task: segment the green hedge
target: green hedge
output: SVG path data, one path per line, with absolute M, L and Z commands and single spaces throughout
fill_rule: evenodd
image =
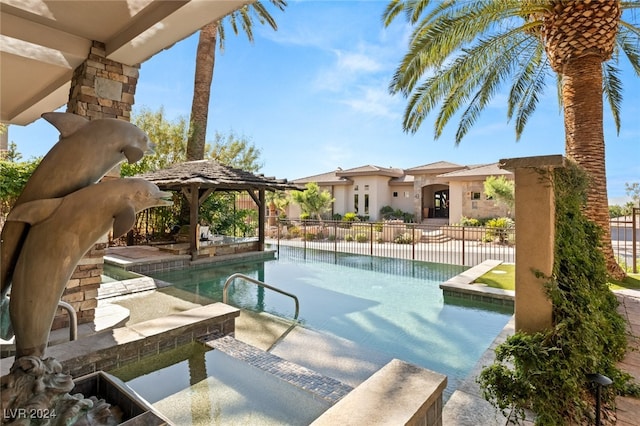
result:
M 553 183 L 556 202 L 556 230 L 555 259 L 552 276 L 547 278 L 546 291 L 553 305 L 553 328 L 533 334 L 518 332 L 496 348 L 496 362 L 482 371 L 478 380 L 483 390 L 485 398 L 504 411 L 512 409 L 519 418 L 523 418 L 525 408 L 535 412 L 537 425 L 588 424 L 592 421 L 594 413 L 592 387 L 586 376 L 590 373 L 601 373 L 613 379 L 615 384 L 602 395 L 605 403 L 612 403 L 616 392 L 620 392 L 628 386 L 629 376 L 617 369 L 616 364 L 624 355 L 626 348 L 625 322 L 617 312 L 617 300 L 607 285 L 607 274 L 604 257 L 599 249 L 600 229 L 583 215 L 587 177 L 577 166 L 571 164 L 565 168 L 557 169 L 549 177 Z

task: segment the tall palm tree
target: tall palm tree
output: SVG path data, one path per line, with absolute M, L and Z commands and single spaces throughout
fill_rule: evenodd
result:
M 515 120 L 516 140 L 520 137 L 527 122 L 539 102 L 539 94 L 555 72 L 559 101 L 564 113 L 565 135 L 565 154 L 588 172 L 591 179 L 586 208 L 587 215 L 603 229 L 602 243 L 609 272 L 614 278 L 622 278 L 625 274 L 615 260 L 611 244 L 606 183 L 604 134 L 603 129 L 603 95 L 607 100 L 619 132 L 622 91 L 618 61 L 626 56 L 636 73 L 640 76 L 640 28 L 622 18 L 622 10 L 640 8 L 639 1 L 601 0 L 500 0 L 444 1 L 416 0 L 391 0 L 382 17 L 386 26 L 399 16 L 404 14 L 414 27 L 408 51 L 399 65 L 390 85 L 390 91 L 408 97 L 403 124 L 405 131 L 416 132 L 428 114 L 439 106 L 435 121 L 435 138 L 440 137 L 445 126 L 456 113 L 460 112 L 455 142 L 459 143 L 501 86 L 510 83 L 507 116 Z
M 274 19 L 260 1 L 255 1 L 231 13 L 221 20 L 210 23 L 201 28 L 197 47 L 194 86 L 194 92 L 192 104 L 189 136 L 187 146 L 187 161 L 204 159 L 206 131 L 207 127 L 209 101 L 215 63 L 216 44 L 222 52 L 224 48 L 225 34 L 224 21 L 228 21 L 234 33 L 238 36 L 240 26 L 246 34 L 250 42 L 254 42 L 253 25 L 255 20 L 264 25 L 265 23 L 277 31 L 277 25 Z M 284 10 L 287 4 L 285 0 L 270 0 L 268 1 L 280 10 Z

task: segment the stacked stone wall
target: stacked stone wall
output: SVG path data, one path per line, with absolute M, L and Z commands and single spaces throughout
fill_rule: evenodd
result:
M 94 41 L 87 58 L 74 72 L 71 83 L 67 112 L 82 116 L 88 119 L 113 118 L 129 121 L 139 74 L 139 66 L 130 66 L 110 60 L 106 57 L 106 49 L 103 43 Z M 97 297 L 104 265 L 103 259 L 108 242 L 106 236 L 95 245 L 79 263 L 66 287 L 62 300 L 71 304 L 77 313 L 78 324 L 94 322 L 97 303 Z M 69 326 L 69 319 L 65 310 L 59 310 L 54 320 L 52 330 Z M 105 178 L 117 178 L 119 174 L 119 166 L 108 173 Z

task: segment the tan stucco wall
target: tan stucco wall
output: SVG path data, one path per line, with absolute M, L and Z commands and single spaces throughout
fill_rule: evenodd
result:
M 394 209 L 399 209 L 405 212 L 410 213 L 414 213 L 413 205 L 415 196 L 413 190 L 413 185 L 395 185 L 389 187 L 389 192 L 391 196 L 391 200 L 389 205 Z M 397 197 L 393 197 L 393 192 L 397 192 Z M 408 196 L 404 196 L 406 192 Z

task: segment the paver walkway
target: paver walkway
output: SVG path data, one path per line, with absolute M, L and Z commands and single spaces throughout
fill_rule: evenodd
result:
M 640 291 L 626 291 L 616 294 L 620 303 L 619 307 L 619 311 L 626 320 L 627 324 L 628 340 L 628 350 L 626 356 L 619 365 L 620 368 L 634 377 L 636 383 L 640 383 Z M 640 425 L 640 399 L 628 397 L 616 397 L 616 405 L 617 425 L 623 426 Z

